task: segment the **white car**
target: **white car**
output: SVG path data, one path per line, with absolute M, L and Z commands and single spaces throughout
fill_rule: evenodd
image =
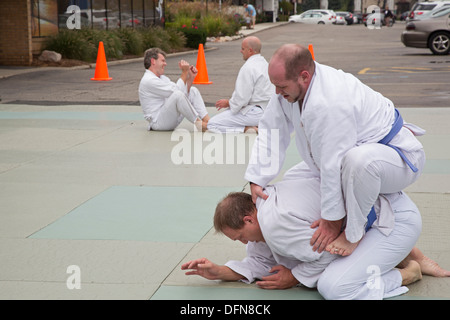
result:
M 415 20 L 420 20 L 428 18 L 432 14 L 437 11 L 442 10 L 440 9 L 450 8 L 450 1 L 449 1 L 441 0 L 443 1 L 423 2 L 419 2 L 415 4 L 408 17 L 408 21 Z
M 334 24 L 336 21 L 336 14 L 333 10 L 323 9 L 313 9 L 305 12 L 305 13 L 307 12 L 320 13 L 325 16 L 327 20 Z
M 336 13 L 336 23 L 334 24 L 341 25 L 345 25 L 346 23 L 345 17 L 346 13 L 338 13 L 340 12 Z
M 294 22 L 310 24 L 331 24 L 331 22 L 328 22 L 327 18 L 323 15 L 319 13 L 310 13 L 306 12 L 299 15 L 294 15 L 289 17 L 289 22 Z

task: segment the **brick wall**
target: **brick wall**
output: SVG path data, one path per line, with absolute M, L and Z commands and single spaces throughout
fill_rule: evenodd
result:
M 0 65 L 21 65 L 25 66 L 32 64 L 32 48 L 30 0 L 0 0 Z

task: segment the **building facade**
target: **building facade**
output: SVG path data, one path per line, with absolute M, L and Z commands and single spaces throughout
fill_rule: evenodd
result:
M 110 29 L 128 27 L 145 27 L 164 24 L 164 0 L 0 0 L 0 65 L 31 65 L 34 53 L 39 53 L 46 37 L 56 34 L 62 29 L 72 29 L 84 27 L 103 29 Z

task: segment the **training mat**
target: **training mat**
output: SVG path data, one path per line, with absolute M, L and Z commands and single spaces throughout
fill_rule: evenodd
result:
M 113 186 L 79 206 L 51 224 L 30 236 L 30 238 L 57 239 L 103 239 L 171 242 L 198 242 L 209 230 L 212 226 L 212 220 L 217 203 L 230 191 L 241 191 L 237 188 L 225 187 L 193 187 Z
M 166 286 L 162 285 L 152 297 L 151 300 L 323 300 L 322 296 L 314 289 L 310 289 L 303 287 L 298 287 L 286 290 L 266 290 L 260 289 L 252 285 L 246 285 L 238 287 L 205 286 L 201 287 L 193 286 Z

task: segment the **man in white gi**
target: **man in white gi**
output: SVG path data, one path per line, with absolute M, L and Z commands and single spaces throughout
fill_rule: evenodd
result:
M 148 130 L 172 130 L 176 128 L 184 118 L 195 124 L 198 130 L 205 131 L 209 117 L 202 97 L 198 89 L 192 86 L 194 79 L 198 72 L 194 66 L 190 66 L 188 62 L 181 60 L 178 65 L 181 70 L 181 75 L 176 84 L 163 74 L 166 64 L 166 53 L 158 48 L 152 48 L 145 51 L 144 64 L 146 71 L 140 82 L 139 89 L 139 99 L 144 113 L 144 117 L 149 123 Z
M 262 190 L 280 172 L 291 137 L 291 133 L 295 130 L 295 142 L 303 161 L 289 170 L 285 175 L 297 177 L 313 175 L 321 179 L 321 220 L 317 223 L 319 227 L 311 240 L 314 250 L 323 250 L 342 255 L 350 255 L 375 218 L 372 208 L 378 195 L 398 192 L 414 182 L 421 173 L 426 159 L 422 145 L 413 135 L 422 135 L 425 131 L 411 124 L 403 124 L 401 117 L 390 100 L 365 85 L 352 75 L 315 62 L 307 49 L 299 45 L 289 44 L 278 49 L 269 63 L 269 75 L 277 94 L 272 97 L 259 126 L 260 134 L 255 142 L 245 177 L 251 184 L 252 197 L 267 197 Z M 263 155 L 271 157 L 270 163 L 262 163 Z M 383 219 L 382 224 L 391 225 L 395 222 Z M 345 231 L 340 233 L 345 217 L 346 223 Z M 262 129 L 267 135 L 261 136 Z
M 198 275 L 211 280 L 238 281 L 249 283 L 259 279 L 256 283 L 262 289 L 286 289 L 300 284 L 312 288 L 316 287 L 325 299 L 381 299 L 405 293 L 409 290 L 404 286 L 421 279 L 422 273 L 434 276 L 449 276 L 450 272 L 444 270 L 414 247 L 421 230 L 421 217 L 417 208 L 407 195 L 402 192 L 378 197 L 376 204 L 377 212 L 394 216 L 395 226 L 389 236 L 384 235 L 377 225 L 369 230 L 351 256 L 342 257 L 324 252 L 311 251 L 310 238 L 315 231 L 310 225 L 320 217 L 320 183 L 318 178 L 303 178 L 278 182 L 266 188 L 267 199 L 258 198 L 255 206 L 250 195 L 242 192 L 231 193 L 218 204 L 214 218 L 214 226 L 217 232 L 221 232 L 233 240 L 238 240 L 247 245 L 247 257 L 240 261 L 230 261 L 222 266 L 217 265 L 205 258 L 193 260 L 185 263 L 181 266 L 181 270 L 188 270 L 185 275 Z M 403 264 L 401 269 L 394 269 L 399 264 Z
M 275 88 L 271 83 L 268 74 L 268 64 L 264 57 L 260 54 L 261 50 L 261 41 L 256 37 L 252 36 L 244 39 L 241 46 L 241 53 L 245 62 L 241 68 L 237 77 L 235 85 L 235 89 L 230 99 L 221 99 L 216 102 L 216 107 L 218 110 L 225 109 L 224 111 L 212 117 L 207 126 L 209 131 L 218 133 L 235 132 L 247 132 L 247 130 L 257 131 L 257 127 L 260 119 L 271 97 L 275 92 Z

